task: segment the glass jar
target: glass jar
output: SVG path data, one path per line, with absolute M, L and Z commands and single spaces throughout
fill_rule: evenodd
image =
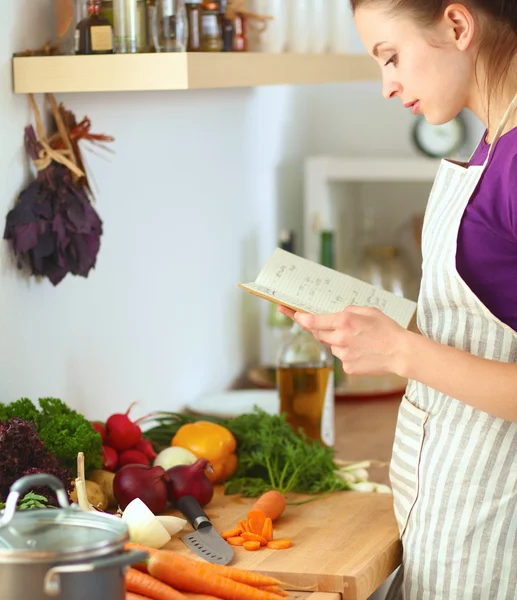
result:
M 136 0 L 136 29 L 135 33 L 136 37 L 136 51 L 140 53 L 148 52 L 150 48 L 150 37 L 148 31 L 149 27 L 147 14 L 148 10 L 146 0 Z M 103 0 L 101 6 L 101 15 L 108 20 L 115 30 L 115 25 L 114 10 L 113 6 L 114 0 Z
M 237 52 L 246 52 L 248 48 L 247 46 L 246 25 L 246 19 L 244 15 L 239 13 L 235 15 L 234 24 L 234 31 L 233 46 L 233 50 Z
M 202 51 L 202 37 L 203 15 L 203 11 L 202 0 L 189 0 L 185 5 L 186 9 L 188 29 L 188 35 L 187 52 L 198 52 Z
M 280 349 L 277 368 L 277 382 L 280 399 L 280 414 L 286 414 L 286 420 L 295 430 L 302 429 L 307 436 L 329 446 L 333 446 L 335 438 L 334 425 L 334 393 L 333 356 L 328 347 L 318 342 L 313 335 L 295 324 Z
M 203 51 L 208 52 L 220 52 L 222 49 L 222 35 L 220 13 L 220 5 L 216 2 L 203 2 L 202 34 L 203 44 L 202 42 Z
M 187 48 L 188 38 L 188 31 L 186 11 L 184 0 L 156 0 L 156 7 L 153 28 L 153 38 L 156 52 L 185 52 Z

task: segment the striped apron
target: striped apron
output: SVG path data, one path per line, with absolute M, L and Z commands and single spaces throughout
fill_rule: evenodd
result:
M 517 423 L 508 422 L 471 407 L 416 381 L 410 381 L 400 407 L 390 469 L 390 476 L 394 493 L 394 507 L 403 545 L 403 562 L 387 595 L 387 600 L 517 600 Z M 463 214 L 489 162 L 493 150 L 510 116 L 517 107 L 517 96 L 509 108 L 497 132 L 485 165 L 468 167 L 442 160 L 427 206 L 422 237 L 423 273 L 417 313 L 419 329 L 423 335 L 436 341 L 488 359 L 517 363 L 517 333 L 490 312 L 461 278 L 456 269 L 457 237 Z

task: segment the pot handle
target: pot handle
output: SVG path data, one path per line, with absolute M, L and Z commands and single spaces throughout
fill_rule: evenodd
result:
M 138 551 L 132 551 L 83 564 L 57 566 L 48 570 L 44 579 L 44 594 L 50 597 L 58 597 L 61 593 L 60 574 L 68 574 L 90 572 L 107 568 L 116 567 L 128 567 L 129 565 L 144 561 L 148 556 L 148 552 Z
M 0 521 L 0 529 L 8 525 L 14 516 L 19 498 L 26 492 L 34 488 L 44 486 L 49 486 L 56 494 L 59 504 L 61 508 L 67 508 L 70 506 L 66 492 L 63 483 L 57 477 L 47 474 L 36 474 L 23 477 L 19 479 L 11 486 L 9 494 L 7 498 L 4 514 Z

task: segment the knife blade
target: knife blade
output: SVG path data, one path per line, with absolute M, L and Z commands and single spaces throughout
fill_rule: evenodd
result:
M 216 564 L 226 565 L 234 558 L 234 550 L 221 536 L 214 528 L 209 518 L 203 510 L 196 499 L 191 496 L 185 496 L 176 501 L 176 507 L 187 519 L 194 529 L 194 532 L 184 535 L 181 539 L 191 551 L 208 562 Z

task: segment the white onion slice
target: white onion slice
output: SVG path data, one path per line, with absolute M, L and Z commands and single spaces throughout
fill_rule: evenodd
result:
M 171 537 L 167 530 L 142 500 L 136 498 L 127 506 L 122 515 L 122 519 L 128 527 L 131 541 L 140 544 L 153 548 L 158 549 L 163 547 L 170 541 Z

